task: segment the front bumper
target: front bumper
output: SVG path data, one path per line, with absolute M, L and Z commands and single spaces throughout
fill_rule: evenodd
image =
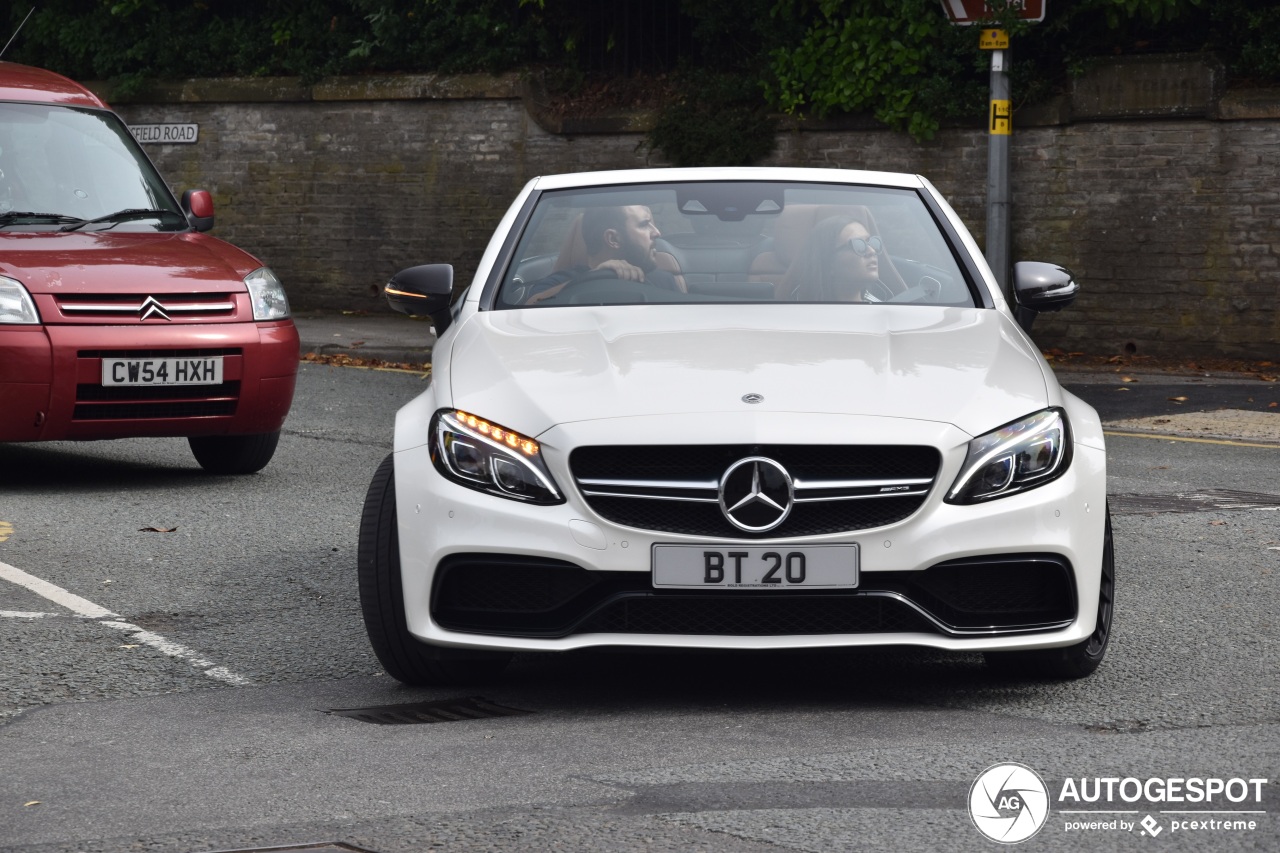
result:
M 553 651 L 599 646 L 762 649 L 913 645 L 953 650 L 984 651 L 1057 647 L 1083 641 L 1094 629 L 1105 520 L 1105 461 L 1103 451 L 1077 444 L 1071 468 L 1058 480 L 1028 492 L 973 506 L 946 505 L 941 499 L 961 466 L 969 436 L 949 425 L 873 418 L 806 417 L 807 439 L 818 445 L 856 434 L 860 441 L 932 445 L 942 452 L 942 468 L 926 503 L 910 517 L 889 525 L 846 533 L 748 542 L 743 545 L 858 543 L 862 578 L 856 591 L 769 594 L 753 590 L 715 592 L 654 590 L 648 580 L 652 545 L 662 543 L 729 545 L 732 541 L 641 530 L 614 525 L 593 513 L 573 487 L 566 460 L 568 447 L 619 442 L 619 431 L 644 436 L 678 434 L 685 443 L 698 444 L 700 431 L 711 441 L 767 441 L 770 435 L 797 436 L 795 417 L 764 415 L 753 420 L 750 436 L 726 437 L 724 423 L 707 428 L 692 416 L 683 424 L 632 423 L 559 427 L 541 437 L 550 469 L 568 499 L 560 506 L 534 507 L 479 493 L 444 480 L 431 464 L 428 446 L 400 446 L 395 457 L 402 580 L 409 631 L 426 643 L 467 648 Z M 994 590 L 983 602 L 977 583 Z
M 0 348 L 15 354 L 0 365 L 0 441 L 88 440 L 141 436 L 193 436 L 267 433 L 280 429 L 292 403 L 299 357 L 299 338 L 292 321 L 264 323 L 177 324 L 170 326 L 59 325 L 0 328 Z M 103 357 L 188 356 L 220 355 L 224 363 L 223 385 L 168 388 L 129 387 L 108 390 L 101 385 L 101 366 Z

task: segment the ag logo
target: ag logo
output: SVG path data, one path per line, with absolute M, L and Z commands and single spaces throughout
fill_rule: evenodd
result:
M 1039 775 L 1028 767 L 1015 763 L 1002 763 L 990 767 L 975 780 L 969 792 L 969 812 L 975 827 L 986 837 L 997 842 L 1009 844 L 1021 842 L 1035 835 L 1045 824 L 1049 811 L 1049 798 L 1047 788 Z

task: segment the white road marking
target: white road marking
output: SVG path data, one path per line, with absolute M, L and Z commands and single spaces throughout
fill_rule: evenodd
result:
M 87 600 L 73 594 L 59 587 L 0 561 L 0 578 L 21 586 L 61 606 L 87 618 L 98 619 L 119 616 L 114 613 Z
M 51 613 L 41 612 L 17 611 L 0 610 L 0 618 L 42 618 L 56 615 Z
M 100 620 L 99 624 L 131 634 L 130 639 L 176 659 L 181 660 L 202 671 L 208 677 L 237 686 L 247 686 L 253 684 L 251 680 L 202 657 L 195 651 L 155 633 L 120 619 L 118 614 L 8 564 L 0 562 L 0 578 L 21 586 L 83 617 Z M 0 616 L 39 617 L 53 614 L 32 613 L 16 611 L 0 611 Z

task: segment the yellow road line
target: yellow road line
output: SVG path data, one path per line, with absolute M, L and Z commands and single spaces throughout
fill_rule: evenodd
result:
M 0 542 L 4 542 L 13 534 L 14 530 L 12 523 L 0 521 Z
M 1143 438 L 1185 442 L 1256 448 L 1280 449 L 1280 443 L 1260 443 L 1221 439 L 1211 439 L 1152 433 L 1127 432 L 1103 430 L 1106 436 Z

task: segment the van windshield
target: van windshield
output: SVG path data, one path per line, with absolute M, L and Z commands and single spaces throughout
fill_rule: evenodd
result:
M 164 231 L 185 230 L 190 227 L 168 188 L 142 152 L 121 120 L 111 112 L 42 104 L 0 103 L 0 230 L 48 230 L 107 217 L 122 211 L 155 211 L 157 215 L 106 221 L 88 226 L 85 230 L 99 229 Z

